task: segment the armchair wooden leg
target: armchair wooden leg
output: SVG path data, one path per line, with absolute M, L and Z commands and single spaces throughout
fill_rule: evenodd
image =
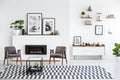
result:
M 50 56 L 49 63 L 50 65 L 51 62 L 51 58 Z
M 5 59 L 6 61 L 5 57 L 4 60 L 3 64 L 5 64 Z
M 8 57 L 7 60 L 7 66 L 9 64 L 8 61 Z
M 54 60 L 54 65 L 55 63 L 55 58 L 53 58 Z
M 16 64 L 18 63 L 18 59 L 17 57 Z
M 21 56 L 20 59 L 21 64 L 22 66 Z
M 67 65 L 68 63 L 68 62 L 66 58 L 65 57 L 66 61 Z
M 62 59 L 62 66 L 63 64 L 63 57 Z

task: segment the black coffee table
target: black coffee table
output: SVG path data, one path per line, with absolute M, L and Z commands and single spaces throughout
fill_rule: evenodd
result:
M 29 57 L 26 61 L 26 74 L 30 73 L 31 74 L 37 72 L 42 72 L 43 68 L 43 58 L 41 57 Z

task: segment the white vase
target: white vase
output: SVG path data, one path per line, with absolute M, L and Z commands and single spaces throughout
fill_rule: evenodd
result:
M 85 15 L 80 16 L 83 18 L 87 16 Z
M 120 62 L 120 57 L 115 57 L 116 61 L 116 62 Z
M 16 35 L 20 35 L 20 31 L 22 30 L 14 30 L 14 33 L 12 34 Z

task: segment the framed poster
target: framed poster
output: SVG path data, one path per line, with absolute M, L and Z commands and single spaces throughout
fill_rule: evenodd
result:
M 98 35 L 103 35 L 103 25 L 95 25 L 95 34 Z
M 73 45 L 81 45 L 81 36 L 74 36 L 73 39 Z
M 54 33 L 55 29 L 55 18 L 43 18 L 43 34 L 48 34 L 49 35 L 53 33 Z
M 30 34 L 42 34 L 42 13 L 27 13 L 27 33 Z

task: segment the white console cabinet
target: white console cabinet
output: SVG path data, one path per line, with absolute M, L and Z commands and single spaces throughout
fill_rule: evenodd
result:
M 100 56 L 101 57 L 105 55 L 105 46 L 73 46 L 73 55 L 75 60 L 75 56 Z

